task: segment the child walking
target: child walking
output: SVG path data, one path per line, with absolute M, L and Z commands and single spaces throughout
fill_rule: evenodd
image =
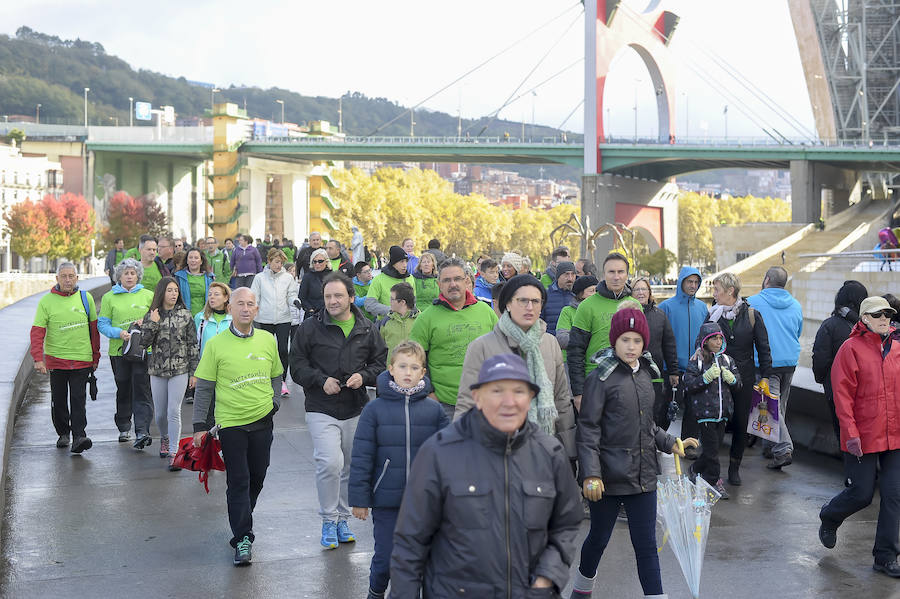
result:
M 428 397 L 431 385 L 425 375 L 426 356 L 422 347 L 414 341 L 404 341 L 394 347 L 387 371 L 378 376 L 379 397 L 365 406 L 360 416 L 353 443 L 349 487 L 349 500 L 354 517 L 365 520 L 371 506 L 374 530 L 375 552 L 371 563 L 368 599 L 383 599 L 388 585 L 393 533 L 412 461 L 421 445 L 432 435 L 449 424 L 449 420 L 438 402 Z
M 723 440 L 726 424 L 733 414 L 734 407 L 732 393 L 740 390 L 741 384 L 739 372 L 733 359 L 724 353 L 726 347 L 723 332 L 717 323 L 707 322 L 701 326 L 695 345 L 695 351 L 689 362 L 684 378 L 688 400 L 700 426 L 701 455 L 691 467 L 691 476 L 699 474 L 719 492 L 722 499 L 730 499 L 720 477 L 719 448 Z M 734 434 L 744 434 L 741 430 Z

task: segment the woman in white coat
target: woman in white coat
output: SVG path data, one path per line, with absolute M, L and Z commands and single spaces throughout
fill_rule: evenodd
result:
M 286 382 L 288 358 L 288 343 L 292 320 L 290 307 L 294 299 L 298 296 L 299 286 L 295 278 L 285 270 L 286 255 L 280 249 L 272 248 L 267 255 L 267 265 L 263 271 L 255 277 L 251 285 L 251 289 L 255 295 L 259 310 L 254 325 L 275 335 L 277 342 L 279 354 L 284 370 L 282 388 L 282 396 L 290 395 Z

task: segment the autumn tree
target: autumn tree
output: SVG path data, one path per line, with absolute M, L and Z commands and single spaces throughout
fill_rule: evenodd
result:
M 49 248 L 46 253 L 49 259 L 67 258 L 76 262 L 91 253 L 90 241 L 94 238 L 95 230 L 94 226 L 95 214 L 93 210 L 81 195 L 67 193 L 58 198 L 48 194 L 40 201 L 40 206 L 44 213 L 47 222 L 49 237 Z
M 108 249 L 114 245 L 114 239 L 122 237 L 127 247 L 136 246 L 142 233 L 157 236 L 161 235 L 165 232 L 166 224 L 166 217 L 155 196 L 151 195 L 140 196 L 135 198 L 123 191 L 117 191 L 109 201 L 106 217 L 107 224 L 102 233 L 104 249 Z
M 665 276 L 676 262 L 677 258 L 674 253 L 662 247 L 661 249 L 653 253 L 638 255 L 638 269 L 646 272 L 652 275 Z
M 30 200 L 26 200 L 13 205 L 6 211 L 4 216 L 6 224 L 4 231 L 9 238 L 12 251 L 26 260 L 47 253 L 50 247 L 50 239 L 47 219 L 40 205 Z

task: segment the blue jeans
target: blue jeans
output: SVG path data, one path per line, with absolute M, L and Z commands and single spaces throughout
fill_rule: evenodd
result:
M 639 579 L 645 595 L 659 595 L 663 593 L 656 539 L 656 517 L 657 499 L 655 491 L 631 495 L 611 496 L 605 494 L 599 502 L 589 502 L 591 517 L 591 527 L 582 547 L 579 570 L 586 578 L 593 578 L 602 555 L 608 543 L 615 525 L 620 503 L 624 506 L 628 521 L 629 531 L 637 563 Z
M 375 552 L 371 562 L 369 588 L 378 593 L 383 593 L 387 588 L 390 577 L 390 561 L 393 545 L 393 535 L 399 512 L 399 508 L 372 508 L 373 530 L 375 545 Z

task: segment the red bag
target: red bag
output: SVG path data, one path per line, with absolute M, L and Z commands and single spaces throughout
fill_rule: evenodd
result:
M 173 465 L 183 469 L 199 472 L 198 479 L 202 482 L 207 493 L 209 493 L 208 482 L 208 477 L 211 470 L 225 471 L 225 465 L 220 455 L 221 447 L 218 439 L 206 433 L 199 448 L 194 446 L 193 437 L 182 438 L 179 442 Z

